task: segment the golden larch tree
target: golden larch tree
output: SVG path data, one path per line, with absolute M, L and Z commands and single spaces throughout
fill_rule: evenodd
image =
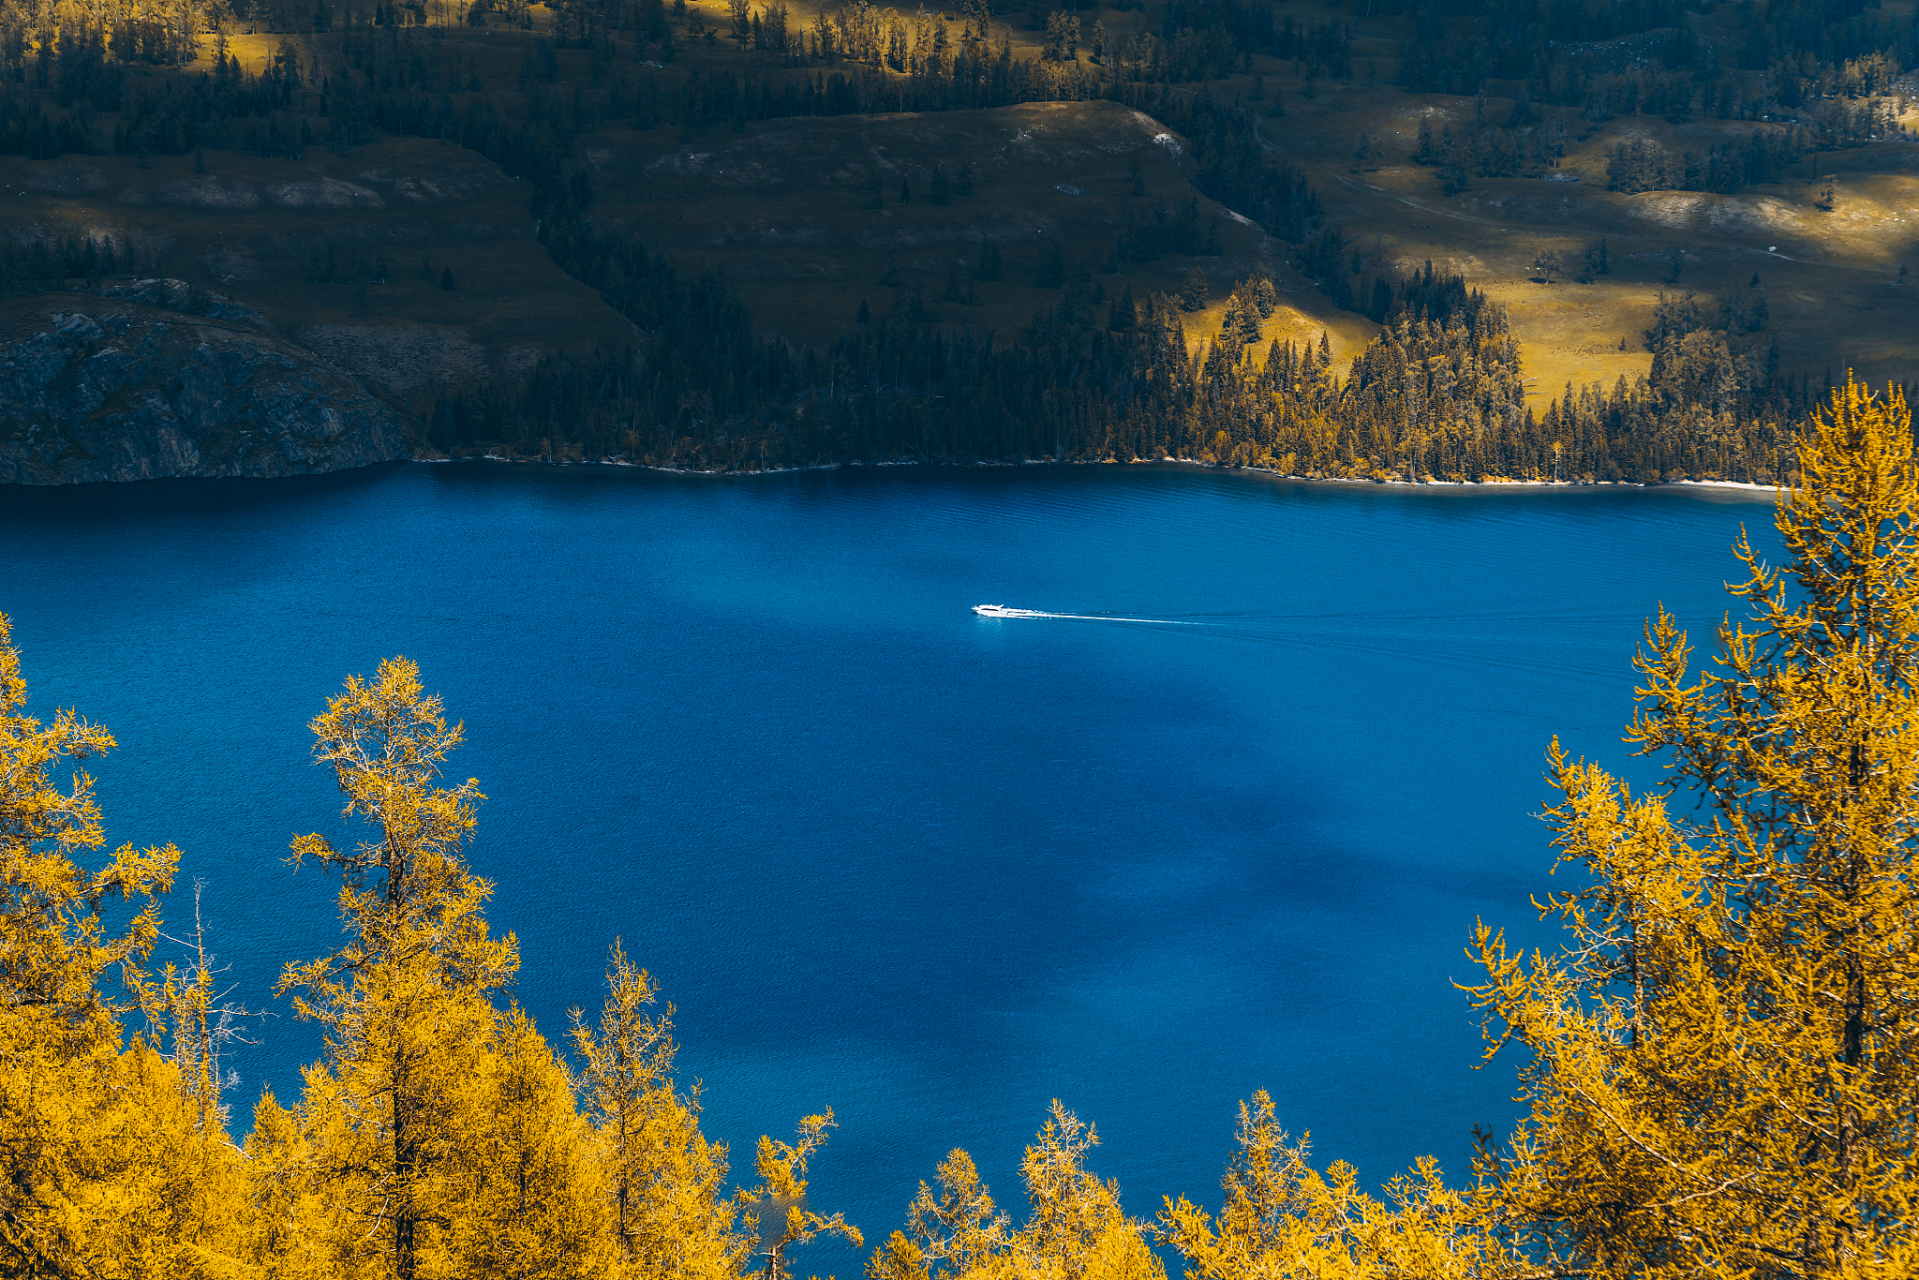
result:
M 656 1011 L 657 985 L 647 972 L 633 966 L 617 939 L 610 951 L 606 999 L 597 1028 L 588 1024 L 580 1010 L 572 1010 L 571 1040 L 581 1062 L 581 1099 L 599 1137 L 607 1204 L 604 1215 L 624 1273 L 668 1280 L 737 1276 L 753 1241 L 735 1229 L 739 1208 L 723 1189 L 728 1171 L 726 1146 L 707 1141 L 699 1127 L 699 1097 L 681 1092 L 671 1075 L 676 1052 L 670 1004 Z
M 788 1280 L 789 1250 L 826 1236 L 840 1236 L 857 1248 L 863 1246 L 862 1233 L 839 1212 L 826 1216 L 813 1209 L 809 1203 L 807 1174 L 813 1156 L 824 1144 L 831 1129 L 837 1127 L 831 1108 L 820 1114 L 802 1118 L 794 1143 L 790 1144 L 762 1135 L 757 1146 L 755 1167 L 760 1180 L 754 1188 L 739 1192 L 739 1204 L 758 1230 L 757 1258 L 765 1260 L 759 1266 L 766 1280 Z
M 7 619 L 0 614 L 0 1270 L 10 1275 L 91 1278 L 208 1277 L 231 1273 L 241 1243 L 223 1206 L 245 1198 L 238 1159 L 217 1119 L 155 1043 L 124 1044 L 121 1018 L 155 989 L 141 969 L 159 937 L 158 897 L 170 887 L 180 855 L 173 845 L 138 850 L 124 845 L 90 872 L 76 861 L 106 844 L 89 775 L 76 771 L 64 788 L 54 776 L 64 763 L 114 748 L 111 735 L 64 709 L 45 725 L 24 712 L 27 690 Z M 118 931 L 109 929 L 102 912 L 115 906 L 131 915 Z M 104 984 L 117 977 L 127 993 L 116 998 Z M 163 1024 L 165 1008 L 145 1010 Z
M 1668 785 L 1640 796 L 1599 768 L 1552 750 L 1557 848 L 1584 883 L 1544 904 L 1572 935 L 1564 951 L 1518 955 L 1482 924 L 1474 948 L 1488 975 L 1475 996 L 1488 1013 L 1492 1047 L 1523 1045 L 1524 1122 L 1488 1171 L 1501 1214 L 1549 1269 L 1598 1277 L 1889 1277 L 1919 1274 L 1913 1227 L 1919 1186 L 1919 922 L 1913 862 L 1919 812 L 1919 484 L 1908 408 L 1897 391 L 1880 400 L 1849 379 L 1801 440 L 1796 481 L 1776 507 L 1786 562 L 1772 566 L 1742 537 L 1735 549 L 1746 573 L 1732 589 L 1748 616 L 1720 627 L 1717 663 L 1693 675 L 1687 638 L 1664 610 L 1648 628 L 1632 742 L 1666 760 Z
M 907 1231 L 894 1232 L 868 1263 L 867 1280 L 1164 1280 L 1165 1269 L 1148 1242 L 1149 1228 L 1122 1212 L 1117 1182 L 1100 1178 L 1085 1167 L 1085 1154 L 1098 1143 L 1097 1133 L 1055 1099 L 1036 1139 L 1024 1152 L 1020 1168 L 1029 1204 L 1028 1223 L 1016 1230 L 996 1207 L 969 1154 L 956 1148 L 937 1168 L 938 1193 L 922 1182 L 909 1210 Z
M 894 1231 L 868 1265 L 869 1280 L 927 1280 L 932 1276 L 967 1276 L 1012 1275 L 1012 1264 L 1008 1254 L 1012 1231 L 1009 1215 L 999 1210 L 968 1152 L 955 1148 L 936 1169 L 937 1193 L 922 1180 L 909 1210 L 906 1231 Z
M 1185 1257 L 1192 1280 L 1511 1280 L 1546 1277 L 1498 1239 L 1494 1224 L 1476 1196 L 1448 1186 L 1431 1157 L 1420 1159 L 1413 1174 L 1392 1179 L 1381 1199 L 1361 1190 L 1354 1167 L 1337 1161 L 1323 1174 L 1310 1164 L 1307 1139 L 1292 1144 L 1278 1125 L 1272 1099 L 1263 1089 L 1238 1108 L 1237 1149 L 1223 1180 L 1225 1200 L 1216 1218 L 1182 1197 L 1168 1200 L 1158 1222 L 1162 1237 Z
M 285 970 L 278 985 L 301 1017 L 320 1021 L 327 1030 L 327 1061 L 308 1068 L 300 1111 L 303 1190 L 287 1208 L 311 1215 L 285 1230 L 324 1242 L 312 1256 L 331 1276 L 409 1279 L 464 1273 L 455 1245 L 473 1240 L 466 1221 L 476 1213 L 475 1152 L 467 1143 L 489 1110 L 490 1051 L 500 1028 L 491 996 L 511 980 L 518 964 L 516 939 L 491 935 L 482 911 L 492 885 L 471 873 L 461 856 L 482 797 L 475 779 L 450 788 L 438 785 L 444 762 L 461 740 L 461 727 L 447 723 L 441 701 L 425 694 L 415 663 L 384 660 L 372 682 L 353 677 L 311 724 L 316 759 L 332 768 L 347 799 L 343 814 L 365 820 L 373 838 L 342 849 L 316 833 L 293 841 L 293 862 L 312 859 L 340 870 L 344 883 L 338 899 L 348 941 L 332 954 Z
M 463 1117 L 476 1125 L 460 1137 L 473 1185 L 465 1212 L 451 1224 L 449 1254 L 460 1259 L 464 1274 L 582 1280 L 605 1277 L 616 1252 L 603 1231 L 599 1210 L 602 1172 L 592 1130 L 580 1113 L 570 1076 L 523 1010 L 514 1007 L 498 1020 L 484 1060 L 488 1072 L 482 1082 L 485 1104 Z

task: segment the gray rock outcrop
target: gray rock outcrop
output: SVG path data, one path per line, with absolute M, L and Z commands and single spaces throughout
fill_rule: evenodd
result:
M 332 471 L 409 457 L 413 447 L 405 411 L 317 354 L 251 327 L 247 308 L 232 306 L 231 319 L 161 308 L 182 302 L 171 281 L 144 282 L 115 299 L 69 293 L 10 300 L 0 314 L 0 484 L 57 484 L 186 476 L 274 477 Z M 195 311 L 224 311 L 211 303 Z
M 168 310 L 261 327 L 265 326 L 259 312 L 220 295 L 197 290 L 184 281 L 171 278 L 149 278 L 122 285 L 106 286 L 95 291 L 99 297 L 136 303 L 146 307 Z

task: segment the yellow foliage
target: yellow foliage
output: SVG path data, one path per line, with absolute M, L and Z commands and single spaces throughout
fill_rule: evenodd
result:
M 115 1280 L 149 1277 L 221 1277 L 236 1274 L 233 1232 L 220 1207 L 245 1193 L 237 1153 L 192 1096 L 173 1064 L 142 1043 L 123 1049 L 119 1015 L 131 1006 L 104 993 L 99 982 L 114 968 L 135 994 L 146 989 L 140 967 L 158 936 L 157 896 L 169 888 L 179 856 L 177 848 L 118 849 L 101 868 L 88 874 L 74 860 L 106 844 L 89 777 L 77 772 L 63 790 L 51 776 L 65 759 L 85 759 L 115 745 L 108 733 L 63 710 L 45 727 L 22 711 L 27 694 L 7 619 L 0 615 L 0 1270 L 17 1275 L 86 1276 Z M 115 900 L 140 903 L 124 931 L 110 934 L 102 921 L 102 905 Z
M 1007 1250 L 1011 1236 L 1010 1217 L 996 1207 L 968 1152 L 955 1148 L 937 1168 L 936 1175 L 941 1191 L 936 1197 L 923 1181 L 908 1212 L 908 1231 L 928 1262 L 942 1263 L 954 1274 L 964 1274 Z
M 1240 1105 L 1236 1153 L 1223 1181 L 1227 1199 L 1216 1220 L 1183 1198 L 1168 1201 L 1160 1219 L 1163 1236 L 1189 1261 L 1188 1275 L 1199 1280 L 1386 1280 L 1399 1277 L 1444 1280 L 1524 1277 L 1534 1272 L 1525 1260 L 1500 1245 L 1476 1199 L 1446 1186 L 1431 1158 L 1420 1160 L 1415 1176 L 1394 1179 L 1383 1202 L 1359 1190 L 1354 1169 L 1341 1161 L 1323 1175 L 1310 1166 L 1306 1140 L 1291 1146 L 1277 1125 L 1270 1095 L 1262 1090 Z
M 670 1075 L 675 1054 L 670 1004 L 656 1017 L 646 1013 L 658 992 L 647 972 L 632 967 L 617 939 L 611 951 L 607 999 L 597 1032 L 586 1024 L 579 1009 L 572 1010 L 572 1040 L 583 1062 L 583 1103 L 597 1130 L 606 1171 L 604 1192 L 612 1201 L 611 1223 L 623 1273 L 651 1277 L 723 1277 L 737 1274 L 752 1242 L 734 1229 L 738 1210 L 723 1192 L 728 1169 L 726 1146 L 707 1142 L 698 1127 L 699 1099 L 680 1093 Z
M 806 1174 L 812 1155 L 825 1143 L 829 1130 L 837 1126 L 830 1108 L 822 1114 L 804 1117 L 798 1126 L 797 1143 L 789 1144 L 761 1135 L 756 1152 L 756 1170 L 761 1182 L 753 1189 L 740 1192 L 739 1201 L 757 1227 L 759 1240 L 757 1256 L 765 1259 L 763 1273 L 768 1280 L 784 1280 L 788 1275 L 787 1251 L 825 1235 L 838 1235 L 857 1247 L 863 1246 L 862 1233 L 839 1213 L 826 1217 L 808 1207 Z
M 328 1061 L 308 1068 L 299 1114 L 303 1154 L 286 1209 L 297 1216 L 274 1231 L 319 1242 L 313 1261 L 334 1277 L 428 1277 L 466 1275 L 468 1249 L 509 1246 L 471 1221 L 485 1212 L 483 1159 L 470 1142 L 493 1112 L 500 1016 L 489 998 L 517 969 L 517 942 L 491 937 L 482 910 L 492 886 L 469 873 L 459 854 L 474 825 L 477 781 L 448 790 L 437 786 L 441 765 L 461 739 L 459 726 L 448 727 L 439 700 L 425 695 L 414 664 L 398 658 L 382 663 L 374 682 L 353 678 L 312 723 L 316 757 L 332 766 L 347 800 L 344 813 L 364 818 L 379 837 L 342 851 L 317 834 L 294 841 L 294 860 L 314 858 L 344 871 L 340 905 L 349 939 L 337 953 L 285 970 L 279 990 L 296 992 L 295 1010 L 328 1026 Z
M 269 1089 L 256 1105 L 252 1129 L 245 1142 L 250 1194 L 246 1218 L 250 1259 L 268 1280 L 326 1276 L 330 1272 L 324 1242 L 312 1228 L 321 1216 L 321 1194 L 311 1173 L 311 1150 L 298 1116 L 281 1105 Z
M 81 760 L 114 748 L 112 736 L 64 709 L 46 727 L 20 710 L 28 695 L 6 617 L 0 614 L 0 888 L 6 908 L 0 920 L 0 994 L 7 1017 L 0 1035 L 55 1053 L 82 1052 L 115 1034 L 117 1006 L 98 989 L 99 978 L 115 966 L 134 975 L 158 937 L 157 896 L 170 888 L 180 853 L 173 845 L 137 851 L 124 845 L 98 870 L 88 875 L 73 859 L 106 844 L 90 776 L 77 771 L 64 791 L 49 776 L 63 759 Z M 143 903 L 123 933 L 110 937 L 100 917 L 101 904 L 113 898 Z
M 938 1194 L 922 1182 L 909 1210 L 907 1232 L 895 1232 L 868 1263 L 868 1280 L 1164 1280 L 1164 1268 L 1146 1240 L 1147 1229 L 1120 1210 L 1118 1183 L 1104 1180 L 1085 1169 L 1084 1154 L 1099 1142 L 1095 1131 L 1054 1100 L 1047 1120 L 1022 1160 L 1021 1171 L 1029 1202 L 1029 1222 L 1015 1232 L 1007 1216 L 997 1210 L 968 1153 L 956 1149 L 938 1166 Z
M 1013 1238 L 1009 1251 L 1021 1275 L 1040 1280 L 1070 1277 L 1091 1280 L 1163 1280 L 1164 1268 L 1146 1243 L 1143 1225 L 1125 1216 L 1120 1206 L 1118 1182 L 1102 1180 L 1084 1168 L 1085 1153 L 1099 1142 L 1095 1129 L 1082 1123 L 1056 1099 L 1034 1143 L 1027 1147 L 1020 1167 L 1029 1203 L 1029 1221 Z
M 610 999 L 597 1034 L 575 1014 L 572 1038 L 584 1059 L 585 1115 L 572 1076 L 521 1009 L 498 1010 L 492 998 L 518 968 L 516 940 L 491 936 L 483 912 L 492 886 L 468 872 L 460 853 L 475 824 L 478 783 L 439 787 L 440 770 L 462 735 L 423 688 L 413 663 L 386 661 L 370 683 L 353 678 L 312 724 L 318 757 L 335 768 L 350 816 L 364 817 L 377 837 L 343 851 L 316 834 L 295 841 L 294 859 L 316 858 L 345 872 L 340 902 L 349 940 L 337 953 L 285 970 L 280 989 L 297 992 L 296 1009 L 328 1025 L 328 1061 L 309 1068 L 297 1113 L 263 1102 L 249 1148 L 255 1169 L 259 1254 L 276 1277 L 417 1280 L 492 1275 L 570 1279 L 610 1275 L 715 1277 L 735 1275 L 747 1242 L 732 1231 L 734 1208 L 722 1195 L 726 1154 L 699 1134 L 696 1101 L 678 1094 L 671 1079 L 670 1012 L 648 1019 L 653 983 L 615 947 Z
M 246 1201 L 247 1181 L 242 1158 L 223 1132 L 203 1130 L 201 1104 L 168 1059 L 137 1041 L 84 1083 L 82 1094 L 67 1101 L 83 1151 L 70 1158 L 67 1169 L 80 1177 L 69 1205 L 90 1273 L 102 1280 L 227 1280 L 251 1274 L 243 1264 L 244 1240 L 231 1208 Z
M 1561 954 L 1519 956 L 1482 925 L 1474 946 L 1488 977 L 1475 996 L 1492 1018 L 1493 1048 L 1515 1041 L 1531 1053 L 1522 1078 L 1529 1114 L 1493 1173 L 1502 1214 L 1549 1266 L 1599 1277 L 1893 1277 L 1919 1273 L 1911 1226 L 1919 1201 L 1919 931 L 1913 859 L 1919 801 L 1919 483 L 1908 411 L 1897 391 L 1881 402 L 1848 379 L 1799 449 L 1799 481 L 1776 511 L 1789 562 L 1769 567 L 1742 538 L 1736 549 L 1748 572 L 1732 591 L 1751 608 L 1748 620 L 1722 625 L 1717 665 L 1692 679 L 1686 638 L 1663 610 L 1649 628 L 1633 742 L 1666 755 L 1675 797 L 1706 816 L 1681 821 L 1659 794 L 1638 797 L 1597 767 L 1552 753 L 1560 860 L 1577 865 L 1588 886 L 1545 903 L 1573 936 Z
M 487 1074 L 478 1084 L 483 1103 L 460 1118 L 472 1126 L 458 1136 L 463 1159 L 471 1170 L 472 1190 L 448 1232 L 447 1255 L 458 1262 L 447 1274 L 554 1277 L 558 1280 L 605 1276 L 616 1253 L 600 1219 L 600 1175 L 592 1131 L 580 1114 L 568 1075 L 524 1012 L 515 1007 L 499 1020 L 483 1061 Z
M 649 1018 L 655 986 L 615 945 L 608 1003 L 597 1031 L 573 1019 L 586 1096 L 523 1011 L 492 1003 L 518 967 L 515 939 L 492 937 L 483 912 L 491 887 L 461 860 L 481 797 L 476 782 L 440 787 L 440 769 L 461 738 L 405 659 L 384 662 L 373 681 L 351 680 L 312 724 L 318 758 L 333 767 L 351 816 L 368 822 L 372 838 L 344 850 L 316 834 L 295 840 L 294 862 L 312 858 L 342 871 L 343 947 L 282 974 L 298 1014 L 326 1025 L 327 1059 L 309 1067 L 296 1109 L 263 1095 L 243 1154 L 225 1137 L 211 968 L 203 946 L 186 969 L 141 970 L 160 932 L 155 897 L 171 884 L 178 850 L 123 848 L 92 874 L 73 859 L 105 844 L 87 776 L 60 790 L 50 776 L 60 761 L 110 749 L 112 738 L 66 711 L 45 728 L 19 711 L 26 693 L 4 618 L 0 618 L 0 1102 L 0 1273 L 96 1280 L 169 1280 L 513 1277 L 734 1277 L 751 1261 L 754 1237 L 735 1228 L 743 1207 L 764 1221 L 769 1274 L 783 1276 L 787 1250 L 828 1233 L 861 1241 L 855 1227 L 806 1207 L 805 1167 L 833 1124 L 831 1112 L 804 1120 L 796 1145 L 762 1141 L 758 1188 L 735 1201 L 726 1194 L 726 1151 L 700 1134 L 698 1099 L 672 1082 L 671 1008 Z M 122 1049 L 120 1014 L 138 1008 L 154 1045 L 171 1038 L 171 1058 L 140 1040 Z M 107 931 L 101 908 L 115 898 L 139 904 L 123 932 Z M 99 980 L 116 968 L 133 999 L 114 1001 Z

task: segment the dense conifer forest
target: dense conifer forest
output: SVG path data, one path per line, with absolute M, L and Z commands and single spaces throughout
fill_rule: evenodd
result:
M 639 247 L 589 232 L 548 243 L 580 279 L 619 281 L 611 300 L 659 337 L 650 368 L 617 360 L 547 362 L 526 381 L 444 400 L 433 410 L 433 441 L 444 449 L 500 441 L 546 456 L 577 443 L 588 456 L 620 456 L 654 464 L 737 470 L 853 461 L 1192 460 L 1323 477 L 1412 480 L 1650 480 L 1704 477 L 1768 483 L 1786 475 L 1794 422 L 1831 387 L 1778 373 L 1776 352 L 1746 348 L 1689 294 L 1661 306 L 1653 375 L 1628 386 L 1569 388 L 1538 417 L 1526 408 L 1519 359 L 1502 311 L 1455 276 L 1377 274 L 1366 287 L 1386 329 L 1345 371 L 1335 367 L 1325 344 L 1261 343 L 1262 280 L 1237 285 L 1221 333 L 1188 334 L 1176 299 L 1106 299 L 1082 285 L 1015 341 L 1004 345 L 903 318 L 869 322 L 822 354 L 755 340 L 749 320 L 714 279 L 685 282 Z M 700 376 L 725 346 L 736 352 L 717 381 Z
M 893 1223 L 855 1223 L 808 1191 L 836 1124 L 828 1106 L 738 1155 L 702 1134 L 701 1092 L 675 1076 L 674 1009 L 638 960 L 610 939 L 604 990 L 563 1029 L 542 1029 L 506 995 L 521 964 L 517 939 L 487 919 L 492 886 L 464 858 L 485 795 L 453 769 L 463 732 L 404 657 L 347 680 L 308 725 L 315 759 L 336 777 L 355 842 L 297 835 L 291 859 L 338 877 L 341 944 L 324 955 L 289 958 L 272 995 L 226 991 L 204 946 L 208 921 L 167 896 L 193 858 L 174 845 L 113 850 L 83 762 L 117 745 L 72 709 L 30 718 L 19 656 L 0 616 L 0 1260 L 8 1275 L 103 1280 L 202 1278 L 727 1277 L 805 1275 L 807 1247 L 830 1236 L 865 1252 L 867 1280 L 1164 1280 L 1169 1262 L 1204 1280 L 1305 1276 L 1369 1280 L 1901 1277 L 1919 1260 L 1908 1222 L 1919 1182 L 1912 927 L 1919 721 L 1919 466 L 1905 400 L 1847 383 L 1804 425 L 1776 519 L 1788 556 L 1775 568 L 1740 542 L 1742 618 L 1722 633 L 1718 664 L 1695 669 L 1688 639 L 1663 612 L 1649 623 L 1629 741 L 1663 760 L 1669 781 L 1704 801 L 1680 810 L 1663 787 L 1635 795 L 1597 765 L 1550 751 L 1552 847 L 1575 874 L 1542 908 L 1564 930 L 1561 947 L 1518 955 L 1492 926 L 1459 922 L 1479 975 L 1462 993 L 1481 1012 L 1495 1069 L 1517 1069 L 1521 1118 L 1512 1134 L 1481 1133 L 1473 1168 L 1443 1171 L 1429 1159 L 1375 1193 L 1346 1164 L 1317 1165 L 1263 1090 L 1243 1101 L 1220 1191 L 1136 1217 L 1094 1167 L 1096 1129 L 1056 1100 L 1020 1161 L 1022 1211 L 1000 1208 L 964 1149 L 944 1158 Z M 325 1030 L 325 1050 L 292 1097 L 239 1097 L 222 1061 L 269 1000 Z M 1409 282 L 1404 341 L 1442 349 L 1477 331 L 1486 356 L 1463 365 L 1482 384 L 1503 376 L 1493 318 L 1454 285 Z M 1312 380 L 1316 355 L 1281 351 L 1270 376 Z
M 437 450 L 743 470 L 878 460 L 958 461 L 1192 459 L 1320 476 L 1420 479 L 1778 480 L 1793 424 L 1829 390 L 1833 371 L 1801 369 L 1765 335 L 1765 297 L 1674 298 L 1643 337 L 1655 360 L 1647 376 L 1531 400 L 1506 318 L 1467 281 L 1367 259 L 1325 215 L 1314 185 L 1259 132 L 1286 107 L 1218 97 L 1204 82 L 1243 69 L 1255 54 L 1293 59 L 1311 83 L 1363 76 L 1340 18 L 1239 0 L 1169 4 L 1123 34 L 1063 10 L 996 13 L 972 0 L 955 15 L 903 14 L 856 1 L 799 20 L 782 4 L 734 3 L 726 28 L 653 0 L 564 0 L 510 79 L 488 72 L 446 30 L 531 27 L 525 5 L 215 3 L 85 6 L 12 0 L 0 12 L 0 153 L 43 159 L 67 154 L 299 156 L 321 146 L 346 154 L 380 134 L 450 139 L 529 181 L 541 240 L 556 266 L 600 292 L 642 335 L 631 348 L 549 354 L 533 371 L 444 395 L 424 413 L 426 443 Z M 976 333 L 964 322 L 965 280 L 903 296 L 885 314 L 862 313 L 830 344 L 773 339 L 722 278 L 679 269 L 630 225 L 596 221 L 594 184 L 576 142 L 611 126 L 699 135 L 768 119 L 1111 99 L 1146 113 L 1187 140 L 1195 189 L 1258 224 L 1336 306 L 1384 326 L 1365 352 L 1335 368 L 1323 344 L 1264 341 L 1271 285 L 1247 278 L 1221 331 L 1186 326 L 1210 292 L 1113 297 L 1095 261 L 1041 265 L 1056 300 L 1018 333 Z M 1864 1 L 1742 3 L 1694 23 L 1678 5 L 1381 3 L 1367 7 L 1406 26 L 1395 75 L 1405 89 L 1482 93 L 1473 124 L 1422 131 L 1415 160 L 1438 169 L 1450 191 L 1487 176 L 1542 171 L 1563 146 L 1563 124 L 1539 125 L 1534 104 L 1574 105 L 1593 121 L 1624 113 L 1752 121 L 1746 140 L 1698 154 L 1646 140 L 1618 146 L 1609 173 L 1616 189 L 1737 189 L 1805 156 L 1891 135 L 1917 28 Z M 149 269 L 132 241 L 17 230 L 0 244 L 0 291 L 70 288 Z M 1214 230 L 1190 202 L 1159 207 L 1111 248 L 1112 263 L 1217 252 Z M 324 60 L 288 39 L 257 74 L 227 54 L 224 31 L 324 34 L 338 57 Z M 386 263 L 336 261 L 315 260 L 313 279 L 381 278 Z M 735 48 L 737 58 L 674 69 L 686 42 Z M 1495 74 L 1519 85 L 1510 112 L 1488 113 L 1482 84 Z M 1013 27 L 1046 34 L 1036 56 L 1015 56 Z M 964 163 L 937 178 L 934 200 L 968 180 Z M 1603 241 L 1588 252 L 1582 279 L 1606 270 Z

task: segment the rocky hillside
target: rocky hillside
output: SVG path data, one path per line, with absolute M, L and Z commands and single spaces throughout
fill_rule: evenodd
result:
M 54 484 L 186 476 L 280 476 L 331 471 L 410 456 L 413 446 L 406 411 L 310 350 L 270 336 L 251 309 L 172 280 L 150 280 L 93 294 L 55 293 L 10 300 L 0 312 L 0 483 Z

